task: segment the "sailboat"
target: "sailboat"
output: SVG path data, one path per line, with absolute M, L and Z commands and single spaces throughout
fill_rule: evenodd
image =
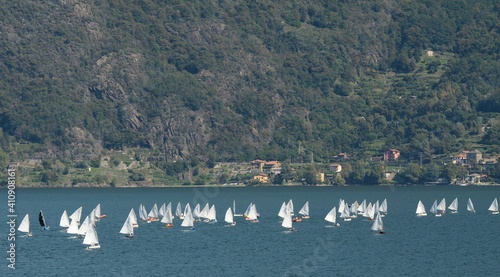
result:
M 213 223 L 216 223 L 217 222 L 216 218 L 216 214 L 215 205 L 212 205 L 208 213 L 208 220 Z
M 387 213 L 387 201 L 385 198 L 384 200 L 380 206 L 379 208 L 380 216 L 384 218 Z
M 42 210 L 40 210 L 39 215 L 39 222 L 42 227 L 44 227 L 44 230 L 49 230 L 50 228 L 51 227 L 47 225 L 43 214 Z
M 187 208 L 185 211 L 183 220 L 181 224 L 181 226 L 186 227 L 190 227 L 191 230 L 195 230 L 194 225 L 194 219 L 188 202 Z
M 177 217 L 180 219 L 183 219 L 184 218 L 184 214 L 182 213 L 182 209 L 180 201 L 177 205 L 175 215 Z
M 86 216 L 85 220 L 83 222 L 78 230 L 77 234 L 80 236 L 81 236 L 85 235 L 89 228 L 89 226 L 95 227 L 89 222 L 89 216 Z
M 93 249 L 99 249 L 100 247 L 99 241 L 98 238 L 97 233 L 93 225 L 88 225 L 88 229 L 87 230 L 83 241 L 82 244 L 89 245 L 86 249 L 88 250 Z
M 166 212 L 166 203 L 163 203 L 159 210 L 159 218 L 163 218 Z
M 416 215 L 419 216 L 427 216 L 427 214 L 425 210 L 425 208 L 422 202 L 419 200 L 416 211 Z
M 255 204 L 251 204 L 250 209 L 247 216 L 246 217 L 247 220 L 251 220 L 253 222 L 258 222 L 258 215 L 257 210 Z
M 76 219 L 71 219 L 70 225 L 69 226 L 66 232 L 69 234 L 76 234 L 74 235 L 78 234 L 79 226 L 78 228 L 78 223 Z
M 149 213 L 148 214 L 148 224 L 149 222 L 150 221 L 159 221 L 159 214 L 157 204 L 155 203 L 153 207 Z
M 365 212 L 366 208 L 366 199 L 364 199 L 362 203 L 361 203 L 357 209 L 358 216 L 360 213 L 362 216 Z
M 282 225 L 284 228 L 288 228 L 291 231 L 295 231 L 294 227 L 293 229 L 292 217 L 291 213 L 288 209 L 286 213 L 286 214 L 283 220 Z
M 288 210 L 290 211 L 290 215 L 293 216 L 294 214 L 294 207 L 292 199 L 290 199 L 287 205 Z
M 326 215 L 325 220 L 329 222 L 333 223 L 333 226 L 340 226 L 340 224 L 336 222 L 336 207 L 333 207 L 331 211 Z
M 119 233 L 124 234 L 126 238 L 133 238 L 134 236 L 134 229 L 132 220 L 132 216 L 133 212 L 135 215 L 135 213 L 132 208 L 131 210 Z
M 205 222 L 209 222 L 208 215 L 210 208 L 209 203 L 206 203 L 206 204 L 202 210 L 201 210 L 200 214 L 200 218 L 205 218 Z
M 235 204 L 235 200 L 233 200 L 233 216 L 242 216 L 244 215 L 240 213 L 236 213 Z
M 200 219 L 201 209 L 199 202 L 195 207 L 192 212 L 193 213 L 193 217 L 198 221 L 202 220 Z
M 350 210 L 348 206 L 349 205 L 343 205 L 344 208 L 342 212 L 341 213 L 340 217 L 344 219 L 344 221 L 351 221 Z
M 69 216 L 70 219 L 75 220 L 78 225 L 80 224 L 80 222 L 82 211 L 82 207 L 80 207 L 71 214 L 71 216 Z
M 475 213 L 475 210 L 471 199 L 469 197 L 467 204 L 467 210 L 472 213 Z
M 105 218 L 106 216 L 106 214 L 101 214 L 101 206 L 99 203 L 96 208 L 96 217 L 101 218 Z
M 350 207 L 350 214 L 351 218 L 357 218 L 357 210 L 359 206 L 358 202 L 356 200 Z
M 60 227 L 69 227 L 70 221 L 69 222 L 69 217 L 66 210 L 65 209 L 61 217 L 60 222 Z
M 458 213 L 458 198 L 455 198 L 451 204 L 449 205 L 448 209 L 451 210 L 451 213 Z
M 302 215 L 302 218 L 309 218 L 309 202 L 307 201 L 298 213 Z
M 233 214 L 231 208 L 230 206 L 226 212 L 224 221 L 228 223 L 232 225 L 230 226 L 235 226 L 236 224 L 236 222 L 234 222 Z
M 498 202 L 497 198 L 495 198 L 488 209 L 488 210 L 492 212 L 492 214 L 499 214 L 499 211 Z
M 440 217 L 441 215 L 437 209 L 437 201 L 436 199 L 430 209 L 430 212 L 434 214 L 435 214 L 436 217 Z
M 130 214 L 130 218 L 131 216 L 130 220 L 132 224 L 132 225 L 134 228 L 139 227 L 138 224 L 137 217 L 135 212 L 133 208 L 132 207 Z
M 379 231 L 380 234 L 385 234 L 385 232 L 383 228 L 383 223 L 382 218 L 380 214 L 381 213 L 377 213 L 375 220 L 373 222 L 371 229 L 375 231 Z
M 18 228 L 18 231 L 27 233 L 27 236 L 32 236 L 32 233 L 30 231 L 30 227 L 29 214 L 26 214 Z
M 146 209 L 144 205 L 142 204 L 140 204 L 139 211 L 139 217 L 140 217 L 142 221 L 147 221 L 148 219 L 148 217 Z
M 280 217 L 284 218 L 286 215 L 287 207 L 286 202 L 283 202 L 279 212 L 278 215 Z
M 439 204 L 438 203 L 437 209 L 441 215 L 446 213 L 446 201 L 444 197 Z
M 167 210 L 161 220 L 161 223 L 164 223 L 164 227 L 173 227 L 173 224 L 172 215 L 171 211 L 167 208 Z

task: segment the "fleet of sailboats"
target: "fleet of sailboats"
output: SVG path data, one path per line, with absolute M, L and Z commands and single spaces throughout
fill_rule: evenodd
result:
M 385 235 L 384 224 L 382 219 L 387 212 L 387 199 L 384 199 L 380 205 L 378 199 L 374 205 L 370 202 L 367 206 L 366 198 L 359 205 L 357 201 L 349 205 L 345 200 L 340 199 L 339 208 L 333 207 L 323 219 L 333 225 L 326 226 L 341 226 L 337 221 L 337 211 L 344 220 L 349 222 L 354 215 L 360 214 L 369 218 L 373 218 L 371 229 Z M 85 219 L 80 226 L 79 222 L 83 207 L 78 208 L 70 217 L 65 209 L 59 222 L 60 227 L 67 228 L 67 234 L 77 234 L 84 237 L 83 244 L 88 245 L 87 249 L 98 249 L 100 246 L 95 226 L 96 221 L 100 218 L 100 203 Z M 200 218 L 206 218 L 208 222 L 217 223 L 215 204 L 210 205 L 206 203 L 204 209 L 200 211 L 200 204 L 196 205 L 192 212 L 189 202 L 182 213 L 176 212 L 178 218 L 183 217 L 180 226 L 194 230 L 195 215 Z M 149 221 L 161 214 L 161 220 L 165 227 L 172 227 L 174 218 L 170 202 L 167 206 L 165 202 L 158 211 L 156 203 L 147 215 L 145 206 L 140 203 L 139 212 L 141 219 Z M 293 199 L 282 203 L 278 215 L 283 218 L 281 226 L 294 232 L 293 222 L 296 222 L 292 216 L 293 208 Z M 119 232 L 129 238 L 134 238 L 134 228 L 138 226 L 137 217 L 132 207 Z M 434 201 L 429 211 L 437 217 L 445 213 L 446 207 L 446 201 L 444 197 L 440 202 Z M 246 220 L 257 222 L 259 216 L 255 203 L 250 203 L 244 215 Z M 236 225 L 234 218 L 235 203 L 233 200 L 233 207 L 228 207 L 225 214 L 224 221 L 232 226 Z M 19 226 L 18 231 L 26 233 L 31 237 L 29 217 L 27 213 Z M 306 201 L 298 213 L 304 218 L 309 218 L 310 214 L 309 207 L 309 201 Z M 419 199 L 416 212 L 416 216 L 427 216 L 424 205 Z M 41 210 L 40 209 L 39 218 L 40 225 L 46 230 L 50 229 Z M 496 197 L 488 209 L 493 214 L 498 214 L 498 201 Z M 458 197 L 447 207 L 454 213 L 458 213 Z M 467 210 L 472 213 L 476 212 L 470 197 L 467 202 Z M 179 202 L 176 211 L 181 207 Z

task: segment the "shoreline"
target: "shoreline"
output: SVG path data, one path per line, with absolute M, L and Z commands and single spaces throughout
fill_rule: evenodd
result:
M 122 186 L 102 186 L 104 185 L 96 186 L 45 186 L 40 185 L 30 186 L 18 186 L 15 188 L 28 189 L 34 189 L 57 188 L 65 189 L 82 188 L 114 188 L 118 189 L 139 188 L 204 188 L 208 187 L 219 188 L 240 188 L 263 187 L 385 187 L 394 186 L 398 187 L 409 186 L 419 187 L 417 186 L 426 187 L 442 186 L 463 187 L 491 187 L 500 186 L 500 183 L 483 183 L 481 184 L 460 185 L 452 184 L 448 185 L 410 184 L 391 184 L 369 185 L 362 185 L 358 184 L 352 185 L 345 185 L 341 186 L 320 184 L 321 185 L 307 185 L 297 184 L 275 185 L 271 184 L 251 185 L 226 185 L 222 184 L 200 185 L 172 185 L 150 186 L 151 185 L 143 186 L 138 185 Z M 4 188 L 7 189 L 6 187 L 0 187 L 0 189 Z

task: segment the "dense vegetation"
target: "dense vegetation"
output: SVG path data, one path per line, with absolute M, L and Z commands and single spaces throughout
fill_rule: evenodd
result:
M 37 157 L 90 161 L 108 150 L 119 150 L 129 147 L 148 149 L 148 158 L 169 163 L 176 161 L 248 161 L 256 158 L 291 162 L 329 161 L 340 152 L 346 152 L 361 160 L 380 155 L 385 148 L 400 149 L 404 158 L 417 161 L 422 158 L 428 165 L 432 156 L 455 154 L 462 150 L 479 148 L 487 155 L 500 154 L 500 61 L 500 2 L 491 0 L 347 1 L 338 0 L 286 1 L 259 0 L 223 1 L 196 0 L 192 1 L 47 0 L 43 1 L 1 1 L 0 13 L 0 138 L 2 162 Z M 165 171 L 187 170 L 181 169 L 163 166 Z M 435 56 L 425 56 L 430 49 Z M 141 174 L 136 172 L 134 178 L 141 179 Z

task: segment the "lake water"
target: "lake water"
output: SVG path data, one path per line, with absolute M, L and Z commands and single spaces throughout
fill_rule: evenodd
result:
M 425 187 L 374 187 L 357 186 L 345 187 L 163 188 L 132 188 L 16 189 L 18 225 L 26 213 L 30 213 L 32 237 L 27 237 L 18 232 L 16 239 L 16 270 L 9 269 L 5 258 L 0 275 L 13 274 L 17 276 L 223 276 L 362 276 L 500 276 L 500 215 L 491 215 L 487 210 L 494 198 L 500 198 L 500 186 L 468 187 L 445 186 Z M 154 205 L 172 202 L 173 208 L 179 201 L 184 205 L 189 202 L 191 207 L 208 202 L 216 206 L 218 223 L 195 222 L 196 231 L 185 230 L 175 218 L 173 228 L 164 228 L 160 222 L 145 223 L 140 222 L 133 239 L 125 239 L 119 232 L 131 208 L 137 209 L 142 202 L 148 210 Z M 369 202 L 388 200 L 388 214 L 384 219 L 385 236 L 370 230 L 371 222 L 359 217 L 349 222 L 340 221 L 341 227 L 330 227 L 324 218 L 331 208 L 338 205 L 340 197 L 351 203 L 365 199 Z M 86 251 L 81 238 L 72 238 L 58 226 L 62 212 L 66 210 L 70 214 L 83 205 L 82 221 L 99 202 L 107 217 L 96 223 L 101 249 Z M 311 218 L 294 224 L 296 232 L 285 231 L 277 214 L 282 202 L 293 199 L 296 213 L 307 200 L 310 204 Z M 417 202 L 421 199 L 428 211 L 434 199 L 440 201 L 444 196 L 449 204 L 457 196 L 459 201 L 459 214 L 448 213 L 442 217 L 415 217 Z M 246 222 L 243 217 L 235 217 L 237 225 L 230 228 L 223 220 L 225 212 L 233 204 L 236 200 L 236 212 L 243 213 L 250 202 L 254 202 L 261 216 L 258 223 Z M 52 230 L 42 231 L 36 216 L 41 208 Z M 8 250 L 8 225 L 1 224 L 4 251 Z M 476 214 L 465 211 L 468 197 L 474 202 Z M 2 189 L 2 198 L 7 204 L 7 191 Z

